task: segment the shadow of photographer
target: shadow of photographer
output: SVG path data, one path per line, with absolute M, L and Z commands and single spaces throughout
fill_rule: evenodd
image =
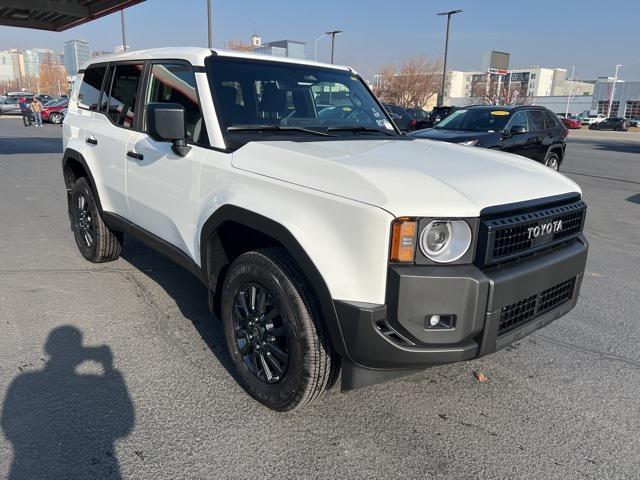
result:
M 88 347 L 82 345 L 82 333 L 73 326 L 61 326 L 51 331 L 44 347 L 49 359 L 42 370 L 22 373 L 12 381 L 4 400 L 1 421 L 3 432 L 13 447 L 14 457 L 9 476 L 10 480 L 54 478 L 76 479 L 83 478 L 121 478 L 117 459 L 114 450 L 114 441 L 129 435 L 134 425 L 134 408 L 122 374 L 113 368 L 113 356 L 108 345 Z M 99 363 L 102 374 L 76 372 L 79 366 L 93 367 L 85 362 Z

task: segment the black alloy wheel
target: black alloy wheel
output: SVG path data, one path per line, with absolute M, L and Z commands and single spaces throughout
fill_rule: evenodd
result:
M 287 372 L 289 361 L 289 341 L 283 321 L 281 312 L 272 295 L 262 286 L 256 283 L 248 283 L 239 288 L 235 294 L 233 310 L 233 322 L 237 347 L 249 371 L 262 381 L 269 384 L 274 384 L 279 382 Z
M 119 257 L 122 246 L 122 233 L 110 229 L 104 222 L 93 191 L 87 179 L 83 177 L 78 179 L 73 183 L 68 201 L 69 213 L 72 228 L 78 249 L 87 260 L 96 263 L 111 261 Z
M 75 222 L 75 230 L 80 241 L 88 248 L 92 248 L 95 242 L 95 229 L 93 217 L 90 211 L 88 201 L 85 195 L 81 194 L 76 197 L 75 206 L 74 204 L 75 212 L 74 218 Z

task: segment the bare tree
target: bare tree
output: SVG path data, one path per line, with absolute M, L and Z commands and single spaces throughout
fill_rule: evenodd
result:
M 427 57 L 418 57 L 407 60 L 398 69 L 392 65 L 387 65 L 382 68 L 376 78 L 374 93 L 385 102 L 397 104 L 404 107 L 421 108 L 427 105 L 430 99 L 438 93 L 442 76 L 441 72 L 442 66 L 440 60 L 434 60 Z
M 519 82 L 513 82 L 511 83 L 502 81 L 499 86 L 497 81 L 492 81 L 487 77 L 484 81 L 476 82 L 472 85 L 471 96 L 475 102 L 488 105 L 523 105 L 527 104 L 529 99 L 526 96 L 526 88 Z
M 63 65 L 55 63 L 48 63 L 40 65 L 40 69 L 39 81 L 38 83 L 40 92 L 56 95 L 68 94 L 67 74 Z

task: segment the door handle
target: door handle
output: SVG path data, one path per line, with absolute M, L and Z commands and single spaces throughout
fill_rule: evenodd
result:
M 144 157 L 143 155 L 132 151 L 128 151 L 127 154 L 128 157 L 135 159 L 140 161 L 144 159 Z
M 94 138 L 90 137 L 89 137 L 85 139 L 85 142 L 92 145 L 98 145 L 98 140 Z

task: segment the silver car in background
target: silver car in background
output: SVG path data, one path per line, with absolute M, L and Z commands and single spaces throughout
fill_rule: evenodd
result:
M 14 97 L 4 98 L 0 103 L 0 114 L 4 115 L 11 114 L 20 114 L 21 112 L 19 104 L 19 99 Z

